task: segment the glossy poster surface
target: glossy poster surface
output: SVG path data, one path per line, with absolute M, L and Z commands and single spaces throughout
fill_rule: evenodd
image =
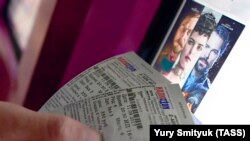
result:
M 190 110 L 194 113 L 205 96 L 212 84 L 224 62 L 237 41 L 245 26 L 237 21 L 220 13 L 201 4 L 192 1 L 188 1 L 183 8 L 178 18 L 170 32 L 169 36 L 166 36 L 165 40 L 162 44 L 152 64 L 152 66 L 174 84 L 179 84 L 182 89 L 183 94 Z

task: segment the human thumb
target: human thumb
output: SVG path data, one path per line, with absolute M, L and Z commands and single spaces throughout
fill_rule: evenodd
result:
M 41 113 L 33 111 L 17 105 L 5 102 L 0 102 L 0 114 L 1 112 L 0 119 L 0 140 L 7 141 L 65 141 L 100 141 L 99 135 L 94 130 L 83 124 L 77 121 L 67 117 L 46 113 Z

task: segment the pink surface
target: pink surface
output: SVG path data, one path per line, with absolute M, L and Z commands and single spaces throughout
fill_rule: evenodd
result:
M 7 29 L 7 28 L 4 21 L 1 18 L 0 23 L 0 100 L 7 101 L 8 101 L 13 97 L 15 97 L 16 86 L 17 74 L 17 62 L 15 56 L 14 51 L 12 47 Z
M 6 4 L 6 0 L 0 0 L 0 101 L 8 101 L 13 94 L 13 93 L 15 90 L 16 72 L 17 66 L 15 58 L 13 49 L 10 43 L 9 36 L 3 17 L 3 13 L 5 4 Z
M 26 99 L 24 103 L 24 106 L 34 110 L 38 110 L 60 87 L 81 72 L 85 70 L 89 67 L 105 59 L 118 54 L 129 51 L 136 51 L 138 50 L 148 28 L 161 0 L 104 0 L 91 0 L 87 1 L 77 0 L 73 2 L 70 0 L 59 0 L 56 6 L 43 44 L 31 79 L 28 87 Z
M 160 0 L 107 0 L 93 0 L 85 23 L 82 27 L 79 37 L 70 59 L 65 73 L 61 83 L 61 86 L 67 82 L 75 76 L 89 67 L 105 59 L 113 56 L 119 54 L 129 51 L 136 51 L 138 50 L 146 32 L 151 21 L 159 5 Z

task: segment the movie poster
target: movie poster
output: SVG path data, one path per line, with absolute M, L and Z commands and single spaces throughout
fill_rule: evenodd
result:
M 178 19 L 170 33 L 171 33 L 159 50 L 152 64 L 155 69 L 162 73 L 163 76 L 173 83 L 178 83 L 180 86 L 187 103 L 188 107 L 192 113 L 194 113 L 202 101 L 210 87 L 212 87 L 212 83 L 226 59 L 243 30 L 245 26 L 238 22 L 207 7 L 192 1 L 187 1 Z
M 179 54 L 183 48 L 183 47 L 196 23 L 198 20 L 199 16 L 202 11 L 204 7 L 204 6 L 201 5 L 191 1 L 191 2 L 186 3 L 181 12 L 178 16 L 178 19 L 173 23 L 174 25 L 172 29 L 167 34 L 157 54 L 152 63 L 155 69 L 159 71 L 163 74 L 169 72 L 174 65 L 175 63 L 178 59 Z

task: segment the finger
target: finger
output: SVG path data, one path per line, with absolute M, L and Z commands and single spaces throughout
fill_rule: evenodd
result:
M 35 112 L 19 106 L 10 103 L 0 102 L 0 114 L 1 112 L 0 119 L 0 139 L 7 141 L 28 141 L 26 140 L 33 141 L 99 141 L 100 139 L 99 135 L 93 130 L 77 121 L 71 119 L 66 117 L 45 113 L 41 113 Z
M 191 113 L 192 109 L 193 104 L 189 103 L 187 103 L 188 109 Z

